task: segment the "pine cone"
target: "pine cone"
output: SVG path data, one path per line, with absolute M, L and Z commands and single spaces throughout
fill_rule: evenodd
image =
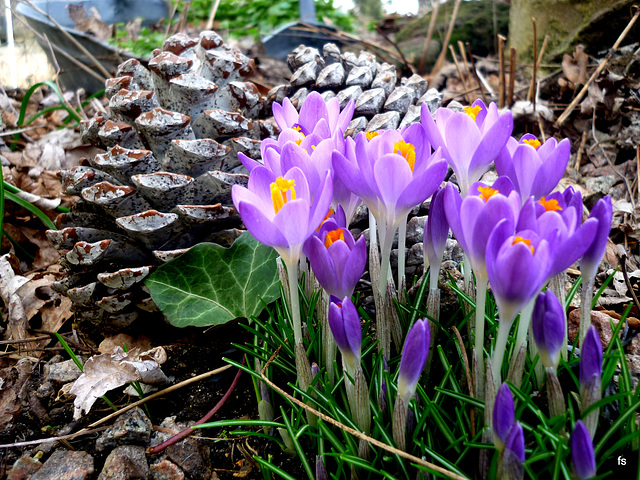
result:
M 46 232 L 51 243 L 64 254 L 62 260 L 69 273 L 55 288 L 73 300 L 76 319 L 86 332 L 91 324 L 100 326 L 100 332 L 127 327 L 140 317 L 160 318 L 158 311 L 143 282 L 158 264 L 171 260 L 198 243 L 207 241 L 230 245 L 240 233 L 241 222 L 232 205 L 230 195 L 231 185 L 247 183 L 247 172 L 238 160 L 238 152 L 259 160 L 261 139 L 278 135 L 279 129 L 270 117 L 272 101 L 282 102 L 285 95 L 292 95 L 294 104 L 300 106 L 311 88 L 319 90 L 326 99 L 337 95 L 343 107 L 352 98 L 356 100 L 356 115 L 347 132 L 395 128 L 419 120 L 419 105 L 426 100 L 434 112 L 442 98 L 416 74 L 397 87 L 395 67 L 385 63 L 379 65 L 369 52 L 341 54 L 334 44 L 325 45 L 322 57 L 316 49 L 300 46 L 290 55 L 289 64 L 293 71 L 290 84 L 274 88 L 264 102 L 255 84 L 245 81 L 254 68 L 254 61 L 226 45 L 214 31 L 204 31 L 197 40 L 180 33 L 166 40 L 161 50 L 155 50 L 147 68 L 134 59 L 120 64 L 116 77 L 105 82 L 110 112 L 83 123 L 83 140 L 106 150 L 92 159 L 83 159 L 80 165 L 60 173 L 65 193 L 80 196 L 69 214 L 61 214 L 56 221 L 59 230 Z

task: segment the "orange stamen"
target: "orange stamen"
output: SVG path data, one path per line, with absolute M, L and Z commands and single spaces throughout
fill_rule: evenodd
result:
M 409 165 L 412 172 L 414 171 L 415 161 L 415 147 L 413 144 L 402 141 L 394 142 L 394 153 L 399 154 L 405 158 Z
M 523 139 L 523 142 L 531 146 L 535 149 L 537 150 L 540 147 L 541 143 L 538 139 L 532 138 L 534 139 Z
M 336 241 L 340 240 L 344 241 L 344 230 L 340 228 L 338 228 L 338 229 L 327 232 L 324 244 L 326 248 L 328 248 Z
M 474 105 L 476 106 L 464 107 L 465 114 L 466 113 L 475 121 L 477 116 L 480 112 L 483 109 L 478 105 Z
M 523 243 L 530 248 L 532 254 L 534 254 L 534 247 L 530 244 L 532 243 L 530 239 L 528 239 L 518 236 L 517 235 L 512 243 L 513 246 L 517 243 Z
M 490 187 L 478 187 L 478 190 L 480 193 L 479 197 L 485 201 L 485 203 L 494 195 L 498 193 L 499 193 L 499 191 Z
M 298 145 L 302 145 L 301 144 L 303 140 L 302 138 L 299 139 L 294 142 Z
M 292 180 L 287 180 L 282 177 L 278 177 L 270 186 L 273 206 L 276 215 L 288 200 L 286 192 L 291 191 L 291 200 L 296 200 L 296 195 L 294 187 L 296 181 Z
M 376 131 L 372 131 L 370 132 L 365 132 L 365 137 L 368 139 L 366 140 L 370 140 L 379 135 L 380 134 Z
M 546 200 L 543 196 L 538 203 L 543 206 L 545 209 L 545 211 L 561 211 L 562 209 L 557 200 L 553 199 Z
M 335 212 L 331 209 L 329 209 L 327 214 L 321 222 L 319 226 L 317 227 L 316 232 L 318 232 L 323 223 L 329 219 L 331 215 L 333 215 Z

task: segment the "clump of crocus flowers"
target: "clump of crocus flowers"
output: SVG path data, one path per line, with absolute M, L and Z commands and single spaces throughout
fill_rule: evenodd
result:
M 309 263 L 315 278 L 330 297 L 326 322 L 341 354 L 347 397 L 355 426 L 366 434 L 371 428 L 369 384 L 360 365 L 362 335 L 360 317 L 351 297 L 368 264 L 365 237 L 354 238 L 348 226 L 360 201 L 368 208 L 370 221 L 368 265 L 376 307 L 376 334 L 379 350 L 387 359 L 393 351 L 402 352 L 393 415 L 393 438 L 398 448 L 407 450 L 406 433 L 408 412 L 437 330 L 439 267 L 450 228 L 465 253 L 465 290 L 476 302 L 476 314 L 471 325 L 474 390 L 470 394 L 485 403 L 485 441 L 493 438 L 500 457 L 498 469 L 502 478 L 522 478 L 525 455 L 525 432 L 514 416 L 514 402 L 503 374 L 517 387 L 520 383 L 527 347 L 538 356 L 545 369 L 552 417 L 563 413 L 565 407 L 556 372 L 560 355 L 567 353 L 565 308 L 547 287 L 553 279 L 578 260 L 584 276 L 579 342 L 582 349 L 580 380 L 583 410 L 599 399 L 602 350 L 588 324 L 593 279 L 604 251 L 613 213 L 609 197 L 598 201 L 587 220 L 582 222 L 582 198 L 572 189 L 554 193 L 567 165 L 570 151 L 569 140 L 540 140 L 531 135 L 513 139 L 511 114 L 479 100 L 458 113 L 442 107 L 433 116 L 423 104 L 421 122 L 402 129 L 359 133 L 353 138 L 343 136 L 354 110 L 352 101 L 341 111 L 336 98 L 325 102 L 319 94 L 311 92 L 298 112 L 288 99 L 272 108 L 281 131 L 278 139 L 263 142 L 261 162 L 241 157 L 250 174 L 247 187 L 233 186 L 233 201 L 246 227 L 257 240 L 276 249 L 286 266 L 299 388 L 311 388 L 312 371 L 303 340 L 298 290 L 299 265 Z M 429 318 L 413 322 L 405 336 L 393 312 L 393 302 L 404 283 L 404 234 L 410 210 L 432 197 L 424 236 L 425 268 L 430 267 Z M 592 439 L 597 422 L 597 410 L 576 425 L 574 458 L 589 456 L 585 427 Z M 485 299 L 489 285 L 497 306 L 500 321 L 492 350 L 485 337 Z M 505 354 L 512 325 L 520 317 L 515 346 L 505 371 Z M 390 268 L 390 251 L 398 231 L 398 276 L 394 281 Z M 494 161 L 499 177 L 492 185 L 479 181 Z M 333 371 L 333 355 L 317 360 L 321 368 Z M 456 184 L 444 181 L 449 166 L 454 171 Z M 577 468 L 580 478 L 593 470 Z M 471 286 L 471 271 L 475 276 L 475 292 Z M 528 338 L 530 320 L 533 339 Z

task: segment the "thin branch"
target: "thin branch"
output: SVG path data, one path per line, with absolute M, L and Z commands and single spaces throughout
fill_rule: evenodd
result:
M 432 75 L 439 71 L 443 65 L 445 61 L 446 57 L 446 53 L 455 23 L 459 8 L 462 0 L 456 0 L 454 6 L 452 14 L 450 21 L 443 43 L 443 47 L 441 52 L 431 72 L 431 76 Z
M 425 73 L 425 67 L 426 59 L 428 52 L 429 45 L 433 36 L 434 31 L 439 8 L 439 0 L 431 0 L 432 8 L 430 21 L 427 34 L 424 45 L 418 68 L 418 73 L 423 74 Z
M 640 15 L 640 9 L 637 5 L 631 8 L 636 11 L 628 24 L 618 38 L 607 55 L 587 81 L 583 87 L 567 108 L 558 119 L 555 124 L 559 127 L 564 123 L 571 113 L 587 92 L 590 86 L 604 69 L 612 57 L 614 53 L 627 35 L 637 20 Z
M 89 430 L 85 429 L 75 433 L 71 434 L 43 439 L 20 442 L 9 444 L 0 444 L 0 448 L 13 448 L 29 446 L 34 445 L 40 445 L 44 443 L 56 442 L 59 441 L 70 440 L 80 436 L 88 435 L 102 431 L 109 427 L 105 426 L 103 427 L 97 428 Z

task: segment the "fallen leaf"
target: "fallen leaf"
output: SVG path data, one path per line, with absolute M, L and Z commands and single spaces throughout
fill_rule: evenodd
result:
M 101 353 L 109 353 L 113 352 L 115 347 L 122 347 L 124 344 L 129 352 L 136 348 L 142 351 L 146 351 L 152 348 L 151 340 L 144 336 L 140 336 L 134 339 L 133 337 L 125 334 L 118 334 L 114 336 L 108 336 L 99 344 L 98 351 Z
M 6 254 L 0 257 L 0 296 L 8 310 L 7 321 L 7 326 L 9 339 L 13 340 L 24 339 L 26 335 L 27 318 L 20 298 L 17 293 L 19 289 L 29 281 L 26 277 L 16 274 L 10 262 L 10 254 Z
M 567 54 L 564 54 L 562 64 L 562 69 L 564 74 L 567 78 L 574 86 L 586 84 L 587 66 L 589 57 L 584 51 L 583 45 L 578 45 L 573 53 L 573 57 Z
M 166 351 L 160 346 L 141 354 L 139 349 L 133 349 L 127 353 L 120 347 L 115 347 L 112 354 L 103 354 L 91 357 L 84 365 L 84 372 L 76 381 L 70 391 L 76 398 L 74 402 L 74 419 L 78 419 L 89 411 L 96 400 L 107 392 L 120 387 L 128 383 L 137 381 L 152 384 L 164 384 L 169 381 L 158 365 L 166 362 Z
M 88 14 L 84 7 L 84 6 L 71 3 L 67 5 L 70 17 L 74 22 L 77 29 L 81 31 L 90 33 L 96 36 L 100 40 L 107 40 L 111 35 L 112 29 L 102 21 L 98 11 L 95 7 L 91 7 Z

